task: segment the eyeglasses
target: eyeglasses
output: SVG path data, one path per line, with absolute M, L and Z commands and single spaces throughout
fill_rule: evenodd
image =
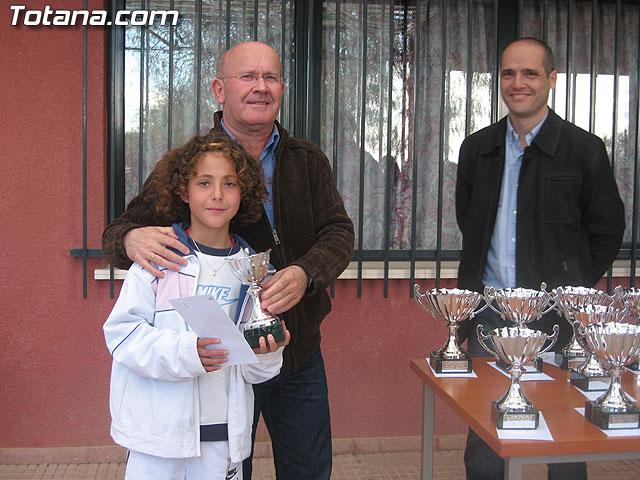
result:
M 281 83 L 281 76 L 273 74 L 267 74 L 261 75 L 248 73 L 236 76 L 219 77 L 220 79 L 225 80 L 229 78 L 236 79 L 247 84 L 252 84 L 257 82 L 261 76 L 267 85 L 273 86 L 277 85 Z

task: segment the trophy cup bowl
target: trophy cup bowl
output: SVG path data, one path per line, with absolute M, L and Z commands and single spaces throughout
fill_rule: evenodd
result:
M 583 363 L 577 367 L 572 369 L 570 373 L 570 383 L 584 391 L 595 391 L 606 390 L 610 387 L 611 377 L 605 369 L 583 336 L 578 337 L 577 333 L 577 329 L 586 327 L 593 324 L 600 323 L 609 323 L 611 322 L 620 323 L 626 320 L 628 311 L 619 309 L 614 305 L 595 305 L 586 304 L 577 306 L 571 308 L 571 316 L 574 320 L 574 333 L 578 342 L 583 348 L 587 354 L 586 358 Z
M 619 301 L 620 304 L 628 307 L 631 316 L 635 321 L 636 324 L 640 324 L 640 289 L 636 289 L 635 287 L 628 288 L 624 288 L 619 285 L 614 288 L 614 298 Z M 637 372 L 640 370 L 640 361 L 636 361 L 627 366 L 628 368 Z
M 277 343 L 285 339 L 284 328 L 279 318 L 261 308 L 259 295 L 261 290 L 260 284 L 264 281 L 269 271 L 270 250 L 263 252 L 238 258 L 228 258 L 227 261 L 232 272 L 243 285 L 248 285 L 248 293 L 252 302 L 249 317 L 244 326 L 243 333 L 249 345 L 253 348 L 258 347 L 260 337 L 265 337 L 265 341 L 268 334 L 272 334 Z
M 501 359 L 509 366 L 508 370 L 511 375 L 511 380 L 508 390 L 500 399 L 492 402 L 491 418 L 498 429 L 536 429 L 539 424 L 539 412 L 525 395 L 521 387 L 520 379 L 524 371 L 524 365 L 532 359 L 551 348 L 556 342 L 559 330 L 558 326 L 554 324 L 554 333 L 551 335 L 521 326 L 505 327 L 494 329 L 487 335 L 483 334 L 483 326 L 478 324 L 477 331 L 479 343 L 490 353 Z M 543 347 L 548 340 L 548 345 Z
M 556 304 L 557 309 L 572 326 L 574 320 L 571 314 L 573 309 L 582 305 L 597 304 L 603 305 L 611 302 L 611 297 L 604 292 L 593 288 L 581 287 L 563 286 L 552 290 L 552 297 Z M 577 367 L 587 359 L 587 354 L 577 341 L 574 332 L 571 340 L 568 345 L 555 355 L 556 363 L 563 369 L 567 370 Z
M 640 326 L 630 324 L 614 322 L 602 322 L 585 326 L 577 325 L 577 338 L 583 338 L 590 348 L 598 357 L 609 371 L 612 378 L 609 388 L 605 394 L 595 400 L 587 400 L 585 406 L 585 417 L 590 421 L 602 429 L 640 428 L 640 408 L 630 402 L 622 387 L 620 379 L 624 366 L 637 360 L 640 355 Z
M 487 286 L 484 289 L 484 297 L 487 304 L 494 312 L 498 313 L 503 320 L 513 322 L 516 326 L 525 327 L 527 323 L 538 319 L 555 307 L 555 303 L 551 303 L 552 299 L 550 293 L 546 291 L 546 284 L 543 282 L 540 290 L 529 289 L 520 287 L 514 288 L 497 289 Z M 542 372 L 542 359 L 537 356 L 529 360 L 534 362 L 535 372 Z M 505 371 L 508 365 L 502 358 L 498 357 L 497 365 Z M 492 304 L 496 304 L 497 308 Z
M 461 322 L 486 308 L 485 306 L 479 310 L 475 310 L 483 298 L 481 294 L 469 290 L 438 288 L 421 293 L 419 285 L 415 284 L 414 289 L 416 300 L 421 307 L 434 316 L 447 322 L 449 333 L 447 341 L 439 350 L 430 352 L 430 366 L 438 373 L 470 373 L 472 369 L 472 358 L 458 345 L 456 333 Z

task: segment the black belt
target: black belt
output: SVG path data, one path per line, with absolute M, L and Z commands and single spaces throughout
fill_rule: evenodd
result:
M 228 434 L 227 423 L 223 424 L 200 425 L 200 441 L 203 442 L 224 441 L 228 441 Z

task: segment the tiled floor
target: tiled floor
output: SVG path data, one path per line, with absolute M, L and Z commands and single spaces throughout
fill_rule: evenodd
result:
M 334 455 L 333 480 L 418 480 L 420 476 L 420 454 L 416 451 L 403 453 L 353 454 Z M 98 463 L 94 464 L 7 465 L 0 465 L 0 480 L 121 480 L 124 475 L 124 463 Z M 640 476 L 640 459 L 631 461 L 595 462 L 588 464 L 589 480 L 637 480 Z M 465 480 L 462 451 L 450 451 L 435 452 L 434 480 Z M 275 480 L 271 458 L 255 459 L 253 480 Z M 525 466 L 523 480 L 546 480 L 546 465 Z

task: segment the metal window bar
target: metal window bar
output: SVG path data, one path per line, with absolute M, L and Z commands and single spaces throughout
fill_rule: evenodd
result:
M 492 47 L 490 54 L 490 59 L 491 71 L 495 77 L 491 83 L 491 122 L 494 123 L 498 120 L 498 106 L 499 102 L 498 95 L 498 84 L 500 76 L 499 73 L 499 61 L 498 57 L 499 53 L 499 29 L 500 31 L 499 14 L 500 11 L 499 6 L 499 0 L 494 0 L 494 19 L 493 17 L 494 26 Z
M 387 106 L 386 157 L 386 177 L 384 211 L 384 264 L 383 297 L 388 298 L 389 274 L 390 225 L 391 207 L 391 195 L 394 190 L 391 185 L 393 173 L 393 159 L 391 149 L 392 123 L 393 103 L 392 104 L 393 92 L 394 41 L 394 23 L 395 11 L 394 0 L 389 0 L 389 29 L 388 33 L 389 37 L 387 65 L 388 64 Z M 383 63 L 380 62 L 382 68 Z
M 175 28 L 173 24 L 169 24 L 169 61 L 168 84 L 168 109 L 167 116 L 168 120 L 167 141 L 167 148 L 169 151 L 172 147 L 173 135 L 173 112 L 174 90 L 173 79 L 174 81 L 174 56 Z M 174 0 L 170 0 L 170 9 L 174 9 Z
M 139 64 L 140 72 L 139 89 L 140 93 L 139 110 L 139 119 L 138 158 L 138 192 L 141 192 L 143 183 L 144 173 L 144 121 L 146 117 L 143 113 L 143 109 L 146 108 L 145 101 L 145 89 L 147 84 L 146 79 L 148 68 L 145 62 L 148 57 L 145 53 L 146 37 L 147 30 L 140 26 L 140 59 Z M 146 4 L 145 0 L 142 0 L 141 9 L 146 9 Z
M 574 121 L 574 116 L 569 114 L 572 110 L 571 105 L 571 101 L 575 91 L 572 87 L 572 77 L 573 73 L 572 68 L 572 28 L 573 6 L 572 0 L 568 0 L 567 9 L 567 36 L 566 59 L 566 86 L 565 109 L 565 119 L 569 121 Z
M 285 62 L 286 40 L 286 0 L 281 0 L 281 43 L 280 50 L 282 58 L 282 72 L 283 78 L 286 78 L 286 68 L 287 64 Z M 289 118 L 288 111 L 289 111 L 288 102 L 282 102 L 280 114 L 280 119 L 281 123 L 286 125 Z M 333 284 L 332 286 L 332 292 L 333 290 Z
M 414 295 L 413 286 L 415 282 L 417 230 L 417 187 L 418 163 L 417 146 L 418 116 L 413 114 L 412 131 L 412 179 L 411 196 L 412 194 L 411 211 L 411 217 L 410 250 L 409 254 L 410 258 L 410 272 L 409 295 L 412 299 Z M 414 65 L 415 78 L 413 87 L 414 107 L 416 111 L 421 107 L 421 86 L 422 74 L 421 67 L 422 17 L 421 12 L 422 6 L 420 0 L 416 0 L 416 12 L 415 16 L 416 20 L 415 36 Z
M 83 60 L 82 115 L 82 139 L 83 161 L 82 175 L 83 217 L 83 226 L 82 230 L 83 244 L 83 298 L 86 299 L 88 286 L 87 284 L 88 266 L 87 250 L 88 246 L 87 219 L 88 214 L 87 203 L 87 190 L 88 186 L 87 175 L 87 63 L 88 57 L 87 25 L 83 25 Z M 84 0 L 83 5 L 85 12 L 88 6 L 87 4 L 88 0 Z
M 361 17 L 362 33 L 362 43 L 361 41 L 362 55 L 361 86 L 360 123 L 360 168 L 358 210 L 358 251 L 363 252 L 364 218 L 364 197 L 365 145 L 366 107 L 366 92 L 367 56 L 368 22 L 367 24 L 368 10 L 368 0 L 364 0 L 363 5 L 363 13 Z M 357 298 L 361 298 L 362 290 L 362 279 L 363 259 L 360 254 L 357 263 Z
M 226 3 L 226 25 L 225 46 L 225 50 L 229 50 L 230 48 L 231 25 L 231 0 L 227 0 Z
M 473 40 L 472 35 L 473 31 L 472 27 L 473 23 L 473 18 L 472 11 L 473 7 L 472 2 L 467 2 L 467 41 L 466 76 L 466 90 L 465 113 L 465 137 L 471 133 L 471 121 L 472 111 L 471 113 L 472 99 L 473 72 L 472 63 L 472 48 Z
M 630 283 L 633 288 L 635 286 L 636 268 L 637 255 L 640 248 L 638 237 L 640 209 L 640 164 L 639 153 L 640 145 L 639 141 L 640 121 L 640 96 L 636 92 L 636 97 L 635 141 L 634 170 L 634 187 L 633 192 L 631 244 L 630 273 Z M 636 90 L 640 82 L 640 48 L 638 48 L 636 62 Z M 637 16 L 637 26 L 640 26 L 640 7 Z M 637 45 L 640 45 L 640 28 L 638 28 L 638 41 Z
M 339 94 L 340 80 L 340 66 L 341 32 L 341 0 L 336 0 L 335 4 L 334 55 L 334 84 L 333 107 L 334 116 L 333 119 L 333 140 L 332 151 L 334 180 L 337 182 L 338 178 L 338 153 L 337 149 L 338 145 Z M 331 282 L 330 289 L 330 295 L 332 299 L 335 294 L 335 282 Z
M 202 18 L 203 14 L 202 3 L 201 1 L 196 1 L 196 50 L 195 63 L 196 67 L 195 80 L 195 88 L 196 102 L 195 121 L 196 129 L 198 133 L 201 131 L 201 98 L 202 94 L 201 90 L 202 84 Z
M 439 136 L 438 159 L 438 186 L 437 209 L 436 253 L 436 280 L 435 284 L 436 288 L 440 288 L 441 280 L 442 248 L 443 218 L 442 208 L 443 204 L 444 164 L 445 121 L 446 98 L 447 64 L 447 2 L 441 0 L 440 4 L 442 21 L 441 46 L 441 70 L 440 101 Z

